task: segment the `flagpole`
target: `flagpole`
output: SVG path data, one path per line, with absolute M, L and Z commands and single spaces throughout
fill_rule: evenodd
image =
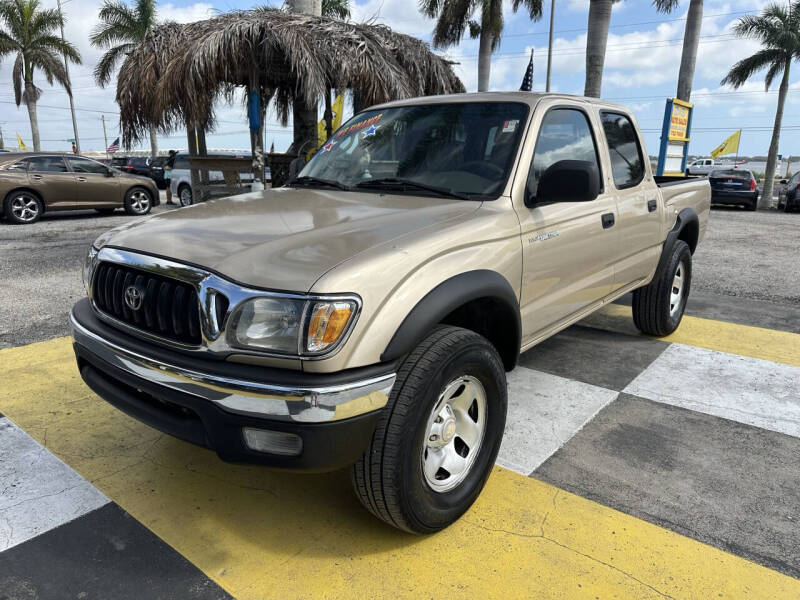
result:
M 107 159 L 109 159 L 108 146 L 106 129 L 104 117 L 104 114 L 101 114 L 101 120 L 103 128 L 104 138 L 105 147 L 105 151 Z
M 550 93 L 551 75 L 552 56 L 553 44 L 554 16 L 555 4 L 555 0 L 551 0 L 550 24 L 549 31 L 548 58 L 547 64 L 546 87 L 546 92 Z

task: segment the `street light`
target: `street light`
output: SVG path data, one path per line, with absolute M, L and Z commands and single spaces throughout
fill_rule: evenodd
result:
M 66 78 L 70 88 L 69 98 L 75 144 L 78 155 L 81 152 L 76 120 L 74 103 L 72 90 L 72 86 L 70 77 L 67 57 L 65 52 L 64 57 L 64 62 Z M 70 0 L 57 0 L 58 9 L 61 17 L 61 25 L 60 29 L 62 42 L 65 42 L 64 33 L 64 28 L 63 24 L 64 20 L 62 5 L 72 1 Z

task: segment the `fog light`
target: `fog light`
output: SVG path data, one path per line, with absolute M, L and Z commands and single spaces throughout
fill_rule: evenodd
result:
M 243 428 L 243 433 L 246 445 L 251 449 L 256 451 L 287 456 L 297 456 L 301 454 L 302 450 L 302 438 L 295 434 L 283 432 L 251 428 Z

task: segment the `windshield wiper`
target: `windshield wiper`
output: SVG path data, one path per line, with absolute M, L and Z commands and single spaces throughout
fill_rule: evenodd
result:
M 359 188 L 381 188 L 406 189 L 417 189 L 432 192 L 442 196 L 455 198 L 465 200 L 470 200 L 470 197 L 466 194 L 447 188 L 425 184 L 413 180 L 396 178 L 388 177 L 390 178 L 369 179 L 360 182 L 354 187 Z
M 353 188 L 337 181 L 319 178 L 311 176 L 299 176 L 289 181 L 287 185 L 305 185 L 309 184 L 314 185 L 322 185 L 348 191 L 349 191 Z

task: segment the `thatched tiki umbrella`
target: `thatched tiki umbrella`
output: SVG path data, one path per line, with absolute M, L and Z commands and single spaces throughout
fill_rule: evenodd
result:
M 120 70 L 117 91 L 124 145 L 130 145 L 144 138 L 151 123 L 166 132 L 185 124 L 205 131 L 214 125 L 213 103 L 220 97 L 232 101 L 238 88 L 259 92 L 262 107 L 272 100 L 282 123 L 286 125 L 294 102 L 306 98 L 319 98 L 332 89 L 339 91 L 350 89 L 366 106 L 398 98 L 464 92 L 464 86 L 453 72 L 451 63 L 432 53 L 427 44 L 415 38 L 397 33 L 382 25 L 356 24 L 329 18 L 290 13 L 275 9 L 260 8 L 246 11 L 236 11 L 186 25 L 166 24 L 155 29 L 146 41 L 127 57 Z M 294 147 L 296 153 L 310 148 Z

